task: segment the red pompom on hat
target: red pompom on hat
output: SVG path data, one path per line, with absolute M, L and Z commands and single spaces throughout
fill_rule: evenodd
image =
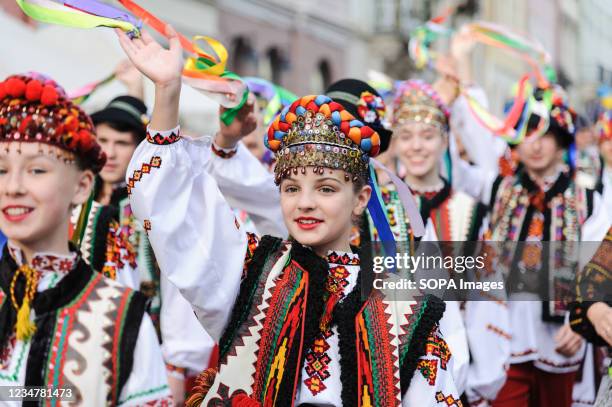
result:
M 18 98 L 25 94 L 26 87 L 26 83 L 23 79 L 16 77 L 12 77 L 5 82 L 6 89 L 8 94 L 14 98 Z
M 77 158 L 79 162 L 96 173 L 100 171 L 105 164 L 106 158 L 94 136 L 95 130 L 90 117 L 79 107 L 66 97 L 65 93 L 54 81 L 36 74 L 10 76 L 0 84 L 0 142 L 18 141 L 23 142 L 38 142 L 57 147 L 71 154 L 68 159 Z
M 45 85 L 43 89 L 42 94 L 40 100 L 41 103 L 46 106 L 50 106 L 55 104 L 57 103 L 59 98 L 59 94 L 58 92 L 53 86 L 49 85 Z
M 43 88 L 43 86 L 41 82 L 37 80 L 31 80 L 26 86 L 25 96 L 27 100 L 31 101 L 35 101 L 40 100 L 42 94 Z

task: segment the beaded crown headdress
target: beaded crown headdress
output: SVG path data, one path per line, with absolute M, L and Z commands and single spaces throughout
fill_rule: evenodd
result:
M 448 109 L 436 91 L 430 85 L 423 81 L 419 80 L 410 80 L 402 83 L 397 89 L 393 105 L 393 125 L 399 125 L 410 122 L 419 122 L 433 125 L 443 130 L 447 130 L 449 121 L 450 113 Z
M 354 179 L 368 180 L 369 158 L 377 155 L 380 147 L 380 138 L 377 132 L 362 123 L 340 105 L 324 95 L 311 95 L 300 98 L 285 108 L 269 127 L 267 136 L 264 140 L 266 147 L 273 151 L 276 157 L 275 177 L 277 183 L 292 171 L 296 173 L 300 168 L 304 172 L 306 167 L 314 167 L 315 171 L 321 171 L 326 168 L 343 170 Z
M 75 156 L 80 158 L 85 166 L 97 173 L 104 165 L 107 158 L 95 138 L 95 132 L 91 119 L 82 109 L 70 101 L 61 87 L 52 80 L 37 74 L 11 75 L 0 84 L 0 142 L 36 142 L 53 146 L 60 148 L 65 154 L 65 160 L 73 160 Z

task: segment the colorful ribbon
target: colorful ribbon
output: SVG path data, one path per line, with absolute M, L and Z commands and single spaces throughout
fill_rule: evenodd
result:
M 465 89 L 461 89 L 461 94 L 465 97 L 470 111 L 480 124 L 509 143 L 514 144 L 520 143 L 526 136 L 528 120 L 537 102 L 550 109 L 551 103 L 550 83 L 556 81 L 556 74 L 550 62 L 550 57 L 540 44 L 522 37 L 500 25 L 487 22 L 475 22 L 466 25 L 461 29 L 475 41 L 490 46 L 506 51 L 525 61 L 530 66 L 531 70 L 520 78 L 513 104 L 504 120 L 500 120 L 475 100 Z M 431 62 L 435 55 L 428 50 L 431 44 L 443 35 L 448 35 L 451 31 L 441 26 L 452 13 L 450 8 L 447 12 L 427 22 L 413 31 L 410 42 L 410 55 L 417 67 L 432 66 Z M 529 82 L 531 78 L 535 79 L 539 88 L 546 89 L 543 99 L 538 102 L 530 97 Z M 542 118 L 535 133 L 542 134 L 548 127 L 547 118 Z
M 62 3 L 58 3 L 50 0 L 16 0 L 18 5 L 26 15 L 40 22 L 78 28 L 92 28 L 104 26 L 104 27 L 119 28 L 127 32 L 132 36 L 137 36 L 139 32 L 138 26 L 129 21 L 101 16 L 82 11 L 71 6 L 67 6 Z M 105 5 L 99 10 L 113 9 L 109 6 Z M 90 6 L 97 2 L 93 0 L 87 0 Z
M 76 104 L 81 104 L 88 100 L 91 95 L 97 90 L 101 87 L 111 82 L 116 78 L 114 73 L 99 81 L 93 82 L 82 87 L 70 93 L 69 93 L 68 97 Z
M 264 79 L 256 77 L 248 77 L 243 78 L 249 89 L 249 90 L 267 101 L 264 111 L 263 120 L 265 125 L 268 126 L 279 112 L 286 106 L 289 105 L 298 99 L 297 95 L 280 86 L 274 84 Z
M 197 36 L 191 41 L 179 33 L 178 35 L 182 48 L 192 56 L 187 58 L 183 71 L 183 82 L 214 100 L 221 105 L 233 111 L 232 112 L 224 111 L 225 115 L 222 119 L 233 121 L 239 109 L 243 106 L 247 99 L 248 95 L 245 96 L 246 86 L 238 75 L 226 70 L 228 54 L 224 46 L 218 40 L 205 36 Z M 131 0 L 118 0 L 121 4 L 145 22 L 149 26 L 165 37 L 167 24 Z M 198 46 L 198 42 L 203 42 L 211 48 L 214 54 L 209 54 Z

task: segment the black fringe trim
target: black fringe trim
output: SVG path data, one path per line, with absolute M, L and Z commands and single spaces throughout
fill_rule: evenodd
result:
M 93 228 L 91 266 L 95 271 L 101 272 L 105 263 L 108 240 L 108 236 L 110 225 L 112 221 L 119 221 L 119 212 L 117 208 L 113 206 L 102 206 L 99 209 L 94 220 L 94 224 L 90 227 Z
M 357 393 L 358 387 L 356 334 L 355 329 L 355 318 L 365 302 L 361 296 L 361 278 L 362 274 L 360 271 L 354 290 L 350 293 L 335 307 L 333 315 L 333 321 L 337 323 L 339 349 L 340 379 L 342 385 L 341 398 L 343 406 L 358 406 Z
M 263 269 L 268 256 L 278 250 L 282 242 L 281 239 L 266 235 L 262 237 L 253 255 L 251 262 L 248 267 L 246 276 L 241 283 L 238 297 L 235 302 L 229 322 L 219 342 L 220 360 L 224 359 L 234 340 L 239 327 L 243 324 L 249 313 L 252 307 L 253 298 Z
M 303 246 L 296 241 L 292 241 L 291 258 L 301 266 L 308 274 L 309 278 L 305 320 L 304 332 L 301 355 L 299 349 L 299 341 L 295 342 L 288 359 L 286 375 L 281 383 L 278 393 L 277 405 L 286 406 L 292 405 L 293 399 L 295 395 L 294 389 L 294 385 L 296 377 L 300 378 L 301 373 L 305 359 L 303 353 L 312 347 L 313 343 L 320 331 L 320 322 L 323 312 L 325 304 L 324 297 L 326 290 L 325 286 L 329 272 L 329 266 L 326 260 L 318 256 L 311 250 Z
M 416 368 L 419 358 L 425 354 L 427 338 L 442 317 L 445 310 L 445 303 L 438 298 L 432 295 L 426 295 L 422 303 L 421 307 L 426 307 L 415 329 L 409 344 L 407 356 L 400 367 L 401 395 L 405 394 L 408 389 Z
M 477 201 L 475 213 L 471 229 L 468 236 L 467 240 L 475 242 L 479 240 L 480 236 L 479 235 L 480 230 L 483 224 L 484 219 L 489 209 L 483 204 Z
M 119 347 L 120 368 L 118 382 L 117 393 L 116 391 L 117 399 L 113 402 L 118 403 L 118 399 L 127 380 L 132 371 L 134 359 L 134 352 L 140 328 L 145 311 L 146 305 L 146 297 L 139 292 L 133 291 L 128 308 L 125 319 L 123 323 L 124 325 Z

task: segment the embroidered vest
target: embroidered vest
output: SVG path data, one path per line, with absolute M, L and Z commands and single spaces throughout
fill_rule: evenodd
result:
M 220 363 L 211 385 L 202 402 L 202 406 L 221 406 L 244 397 L 259 402 L 263 406 L 293 406 L 305 355 L 319 332 L 320 319 L 323 314 L 325 282 L 328 274 L 328 263 L 300 244 L 265 236 L 261 241 L 247 267 L 228 327 L 220 342 Z M 338 323 L 343 406 L 373 405 L 378 406 L 397 406 L 408 387 L 420 356 L 425 353 L 427 338 L 444 312 L 444 303 L 431 295 L 414 301 L 386 301 L 381 295 L 372 294 L 364 302 L 360 297 L 358 287 L 336 306 L 332 323 Z
M 64 387 L 69 386 L 73 388 L 77 405 L 91 406 L 116 405 L 122 389 L 132 371 L 133 355 L 145 306 L 144 297 L 137 292 L 124 287 L 98 273 L 93 272 L 82 260 L 78 261 L 74 269 L 53 288 L 37 293 L 33 303 L 37 331 L 28 342 L 15 341 L 13 333 L 16 314 L 8 295 L 13 274 L 18 267 L 5 249 L 0 268 L 0 353 L 10 352 L 10 362 L 0 370 L 0 381 L 5 385 L 18 385 L 19 373 L 25 366 L 25 386 Z M 23 279 L 19 277 L 15 292 L 19 299 L 23 294 Z
M 548 191 L 542 193 L 524 171 L 520 171 L 515 176 L 499 178 L 494 185 L 492 197 L 490 227 L 487 240 L 498 242 L 494 253 L 496 266 L 508 279 L 512 291 L 540 292 L 552 300 L 543 303 L 543 319 L 548 321 L 563 322 L 566 309 L 566 299 L 563 291 L 556 288 L 566 286 L 570 286 L 578 266 L 577 246 L 581 240 L 580 228 L 593 211 L 593 191 L 577 186 L 570 174 L 562 173 Z M 541 242 L 565 242 L 547 247 Z M 525 270 L 520 274 L 511 270 Z

